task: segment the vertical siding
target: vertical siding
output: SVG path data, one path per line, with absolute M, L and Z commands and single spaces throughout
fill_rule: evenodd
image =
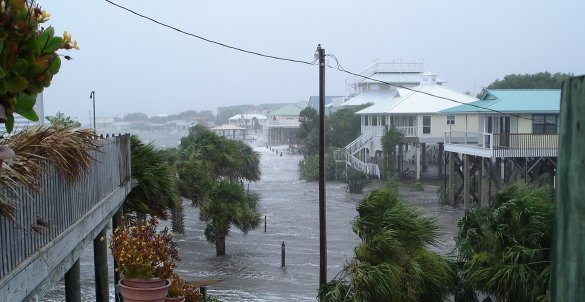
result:
M 76 183 L 67 183 L 64 178 L 60 176 L 55 167 L 45 164 L 45 172 L 40 180 L 41 192 L 36 192 L 18 188 L 19 202 L 15 203 L 17 222 L 14 223 L 0 216 L 0 280 L 23 261 L 59 235 L 73 224 L 100 201 L 130 179 L 130 146 L 128 134 L 115 137 L 102 139 L 99 143 L 99 151 L 92 154 L 96 161 L 87 175 L 83 175 Z M 38 219 L 46 221 L 48 226 L 40 227 Z M 8 192 L 6 188 L 0 188 L 4 193 Z

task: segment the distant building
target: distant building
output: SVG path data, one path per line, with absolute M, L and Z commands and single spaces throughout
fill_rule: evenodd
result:
M 252 131 L 262 131 L 267 123 L 268 119 L 266 115 L 258 114 L 237 114 L 229 118 L 228 123 L 230 125 L 235 125 L 247 129 L 248 133 Z
M 280 144 L 287 144 L 289 145 L 296 144 L 297 137 L 297 133 L 300 128 L 299 116 L 301 111 L 308 107 L 308 101 L 302 101 L 294 104 L 289 104 L 267 114 L 268 119 L 266 124 L 267 140 L 267 144 L 273 145 Z
M 333 104 L 340 104 L 344 101 L 344 97 L 342 96 L 326 96 L 324 97 L 325 113 L 326 115 L 330 114 Z M 310 96 L 309 101 L 309 106 L 316 110 L 318 112 L 319 112 L 319 108 L 320 106 L 319 101 L 319 96 Z

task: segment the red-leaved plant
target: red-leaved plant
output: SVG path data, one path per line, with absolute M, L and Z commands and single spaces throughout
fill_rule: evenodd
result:
M 177 246 L 173 239 L 173 235 L 167 227 L 157 232 L 158 221 L 154 217 L 148 220 L 136 220 L 133 225 L 126 227 L 119 227 L 114 230 L 109 245 L 117 265 L 117 270 L 124 275 L 124 278 L 148 279 L 158 277 L 166 279 L 170 276 L 176 266 L 176 262 L 180 260 Z M 122 225 L 127 224 L 124 220 Z

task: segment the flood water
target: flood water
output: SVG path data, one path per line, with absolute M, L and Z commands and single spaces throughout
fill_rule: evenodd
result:
M 209 288 L 208 293 L 224 301 L 316 301 L 319 274 L 318 182 L 298 181 L 297 165 L 301 157 L 294 155 L 258 147 L 257 151 L 261 153 L 262 181 L 249 184 L 249 190 L 261 195 L 260 211 L 267 221 L 266 233 L 263 225 L 244 236 L 236 227 L 232 229 L 226 241 L 226 256 L 216 257 L 214 245 L 207 242 L 204 236 L 205 224 L 199 221 L 199 210 L 186 203 L 185 211 L 186 216 L 185 233 L 176 235 L 182 259 L 176 270 L 187 280 L 206 279 L 222 279 L 223 281 Z M 328 182 L 326 186 L 327 214 L 328 280 L 333 278 L 353 256 L 353 249 L 358 242 L 356 235 L 351 230 L 350 222 L 357 213 L 354 207 L 366 194 L 348 194 L 342 182 Z M 462 214 L 462 210 L 438 205 L 433 187 L 427 188 L 425 192 L 412 192 L 406 187 L 401 191 L 411 203 L 420 207 L 426 213 L 437 216 L 445 231 L 438 250 L 446 254 L 452 250 L 457 221 Z M 82 296 L 84 301 L 94 301 L 92 249 L 90 248 L 81 257 Z M 64 301 L 64 286 L 58 286 L 45 296 L 44 301 Z M 286 248 L 286 266 L 281 268 L 281 245 L 284 241 Z

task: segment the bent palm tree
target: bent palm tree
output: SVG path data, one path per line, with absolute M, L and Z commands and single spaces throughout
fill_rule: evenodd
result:
M 167 211 L 178 206 L 179 199 L 176 184 L 176 178 L 174 169 L 169 164 L 163 151 L 155 149 L 152 144 L 143 144 L 137 136 L 133 135 L 130 137 L 131 143 L 131 168 L 132 178 L 138 182 L 137 186 L 133 188 L 126 198 L 124 205 L 126 211 L 133 211 L 140 213 L 153 215 L 163 219 L 167 219 Z
M 439 227 L 435 219 L 423 216 L 419 211 L 404 204 L 395 190 L 375 190 L 360 203 L 357 208 L 359 215 L 354 219 L 352 228 L 362 241 L 355 249 L 355 257 L 334 280 L 319 289 L 320 301 L 334 302 L 347 301 L 443 301 L 454 287 L 454 273 L 452 269 L 453 264 L 449 259 L 430 250 L 427 245 L 436 245 Z
M 200 216 L 201 220 L 208 222 L 205 231 L 205 235 L 208 241 L 216 245 L 216 255 L 225 255 L 225 238 L 228 234 L 232 224 L 245 233 L 259 226 L 261 222 L 260 215 L 257 208 L 259 199 L 257 194 L 246 194 L 242 186 L 238 183 L 227 180 L 218 180 L 214 185 L 209 195 L 209 199 L 201 206 Z
M 490 209 L 481 208 L 469 210 L 458 224 L 459 230 L 456 241 L 462 266 L 461 277 L 465 288 L 472 291 L 480 291 L 494 295 L 501 301 L 547 301 L 550 276 L 552 234 L 554 215 L 554 204 L 548 188 L 525 184 L 512 184 L 500 190 L 495 197 L 494 207 Z

